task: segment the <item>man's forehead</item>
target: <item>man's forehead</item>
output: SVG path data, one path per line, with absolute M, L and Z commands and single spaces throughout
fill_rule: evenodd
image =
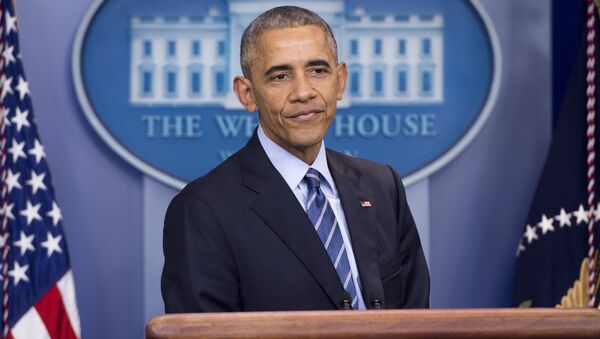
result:
M 294 51 L 294 53 L 303 52 L 320 54 L 320 58 L 333 58 L 331 48 L 326 38 L 326 34 L 320 27 L 312 25 L 298 27 L 266 30 L 259 35 L 256 46 L 257 50 L 257 59 L 261 59 L 265 61 L 275 58 L 288 58 L 292 59 L 300 56 L 288 52 Z

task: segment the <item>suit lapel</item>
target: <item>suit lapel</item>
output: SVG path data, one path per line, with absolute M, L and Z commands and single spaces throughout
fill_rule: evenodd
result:
M 332 265 L 323 264 L 330 261 L 326 251 L 305 212 L 299 204 L 297 199 L 287 184 L 271 163 L 259 142 L 255 133 L 248 143 L 245 150 L 240 157 L 244 179 L 244 185 L 258 194 L 250 206 L 285 244 L 304 265 L 325 292 L 336 307 L 341 308 L 344 292 L 343 288 L 335 270 Z
M 371 193 L 367 188 L 361 186 L 360 177 L 360 172 L 349 164 L 344 158 L 334 152 L 328 151 L 327 156 L 329 168 L 335 182 L 347 222 L 355 258 L 358 268 L 360 278 L 362 294 L 367 308 L 372 308 L 371 301 L 375 299 L 383 300 L 383 288 L 380 277 L 378 262 L 377 217 L 376 213 L 377 205 Z M 361 202 L 368 202 L 372 205 L 362 206 Z

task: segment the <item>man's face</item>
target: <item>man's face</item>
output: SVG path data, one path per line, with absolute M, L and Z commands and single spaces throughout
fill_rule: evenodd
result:
M 282 147 L 306 162 L 312 163 L 322 141 L 336 113 L 336 101 L 341 99 L 345 88 L 347 73 L 346 66 L 342 63 L 338 65 L 322 30 L 317 26 L 306 26 L 296 28 L 269 30 L 260 35 L 257 42 L 257 58 L 251 66 L 251 80 L 246 79 L 248 103 L 245 103 L 236 86 L 236 91 L 247 110 L 252 111 L 258 106 L 260 123 L 268 137 Z

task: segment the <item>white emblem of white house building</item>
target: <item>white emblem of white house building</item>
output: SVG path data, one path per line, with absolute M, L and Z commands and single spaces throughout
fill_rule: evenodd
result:
M 137 168 L 161 181 L 177 187 L 205 173 L 244 145 L 258 123 L 258 115 L 244 112 L 231 89 L 231 78 L 242 74 L 239 63 L 240 42 L 243 31 L 256 16 L 282 2 L 259 0 L 96 0 L 82 22 L 73 47 L 73 73 L 78 99 L 91 125 L 112 149 Z M 327 146 L 345 153 L 392 165 L 401 173 L 407 185 L 432 173 L 446 164 L 471 142 L 492 111 L 500 85 L 501 61 L 498 40 L 489 17 L 478 0 L 351 0 L 303 0 L 284 2 L 313 10 L 329 23 L 338 43 L 339 60 L 347 63 L 349 76 L 346 92 L 326 137 Z
M 154 15 L 133 15 L 130 20 L 131 38 L 130 103 L 134 105 L 218 105 L 228 108 L 240 109 L 239 103 L 231 91 L 230 78 L 241 73 L 238 56 L 241 36 L 249 21 L 261 13 L 262 9 L 251 1 L 229 1 L 229 13 L 220 13 L 217 8 L 211 8 L 206 15 Z M 342 102 L 341 107 L 359 104 L 389 104 L 396 105 L 422 103 L 427 104 L 443 102 L 443 16 L 439 14 L 422 15 L 408 14 L 369 15 L 360 6 L 351 13 L 346 15 L 343 0 L 325 2 L 305 1 L 311 4 L 311 8 L 324 17 L 331 26 L 338 43 L 339 59 L 347 62 L 349 77 L 346 99 Z

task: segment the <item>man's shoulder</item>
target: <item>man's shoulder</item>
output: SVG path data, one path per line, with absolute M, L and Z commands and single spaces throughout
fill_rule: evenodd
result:
M 232 187 L 239 186 L 241 183 L 242 178 L 240 164 L 240 154 L 239 152 L 232 155 L 220 164 L 205 174 L 197 178 L 190 182 L 182 189 L 181 194 L 202 195 L 209 193 L 212 194 L 217 194 L 221 192 L 230 190 Z
M 404 188 L 401 177 L 393 167 L 365 159 L 347 155 L 339 152 L 328 149 L 327 155 L 330 169 L 341 175 L 353 177 L 360 182 L 360 186 L 367 190 L 381 194 L 392 200 L 397 199 L 398 195 L 404 195 Z
M 369 160 L 345 154 L 328 148 L 327 151 L 327 156 L 330 161 L 334 164 L 345 166 L 349 166 L 357 170 L 364 175 L 372 175 L 377 177 L 384 176 L 389 176 L 395 170 L 388 165 L 383 164 L 379 163 Z

